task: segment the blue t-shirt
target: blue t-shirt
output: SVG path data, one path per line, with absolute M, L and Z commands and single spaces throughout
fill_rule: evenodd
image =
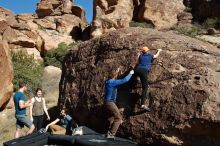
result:
M 15 115 L 26 115 L 26 108 L 20 108 L 19 105 L 19 101 L 21 100 L 25 102 L 26 100 L 26 98 L 23 92 L 17 91 L 14 96 L 13 99 L 14 99 L 15 111 Z
M 128 74 L 125 78 L 121 79 L 110 79 L 106 81 L 105 82 L 105 96 L 104 98 L 105 102 L 116 102 L 117 94 L 117 86 L 118 86 L 125 83 L 129 81 L 132 75 L 133 74 Z
M 61 117 L 60 119 L 60 123 L 62 127 L 67 128 L 67 126 L 72 119 L 72 117 L 71 116 L 67 114 L 65 117 Z
M 149 71 L 150 70 L 153 58 L 153 54 L 149 53 L 144 53 L 139 56 L 139 60 L 137 61 L 139 61 L 137 67 L 140 68 L 144 68 L 148 70 Z

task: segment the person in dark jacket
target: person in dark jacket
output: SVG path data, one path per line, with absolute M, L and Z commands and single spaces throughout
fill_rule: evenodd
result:
M 117 88 L 118 86 L 123 84 L 129 81 L 131 77 L 134 73 L 134 72 L 132 69 L 127 76 L 122 79 L 117 79 L 118 73 L 119 75 L 120 68 L 119 68 L 115 71 L 113 71 L 109 77 L 110 78 L 105 81 L 105 92 L 104 103 L 106 108 L 111 115 L 112 116 L 108 118 L 108 120 L 110 123 L 109 130 L 107 133 L 106 137 L 114 139 L 115 137 L 115 135 L 121 123 L 122 119 L 118 108 L 116 104 L 117 94 Z
M 150 110 L 145 104 L 146 98 L 147 98 L 148 82 L 147 76 L 151 68 L 151 66 L 153 59 L 157 58 L 162 50 L 160 49 L 158 49 L 158 52 L 154 55 L 148 51 L 150 50 L 149 48 L 145 46 L 140 49 L 141 53 L 138 57 L 138 63 L 134 69 L 134 78 L 139 77 L 140 77 L 141 82 L 142 86 L 141 103 L 141 108 L 147 111 L 151 111 Z

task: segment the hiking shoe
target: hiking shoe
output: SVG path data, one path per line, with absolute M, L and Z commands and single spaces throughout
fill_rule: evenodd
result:
M 141 105 L 141 109 L 146 110 L 144 111 L 150 112 L 150 109 L 145 105 Z
M 106 135 L 106 138 L 111 139 L 115 139 L 115 136 L 110 132 L 109 131 Z

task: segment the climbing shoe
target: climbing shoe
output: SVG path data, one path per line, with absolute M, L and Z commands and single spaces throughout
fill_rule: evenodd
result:
M 145 105 L 141 105 L 141 109 L 146 110 L 144 111 L 150 112 L 150 109 Z
M 115 137 L 112 133 L 108 131 L 106 135 L 106 138 L 111 139 L 115 139 Z

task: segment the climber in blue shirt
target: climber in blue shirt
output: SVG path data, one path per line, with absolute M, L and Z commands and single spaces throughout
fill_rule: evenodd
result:
M 147 76 L 151 68 L 151 66 L 153 59 L 157 58 L 162 50 L 160 49 L 158 49 L 158 52 L 154 55 L 149 52 L 150 49 L 147 47 L 143 47 L 140 49 L 141 53 L 138 57 L 138 63 L 134 69 L 134 78 L 136 77 L 140 77 L 141 82 L 142 86 L 141 104 L 141 108 L 147 111 L 150 111 L 148 107 L 145 104 L 146 99 L 147 97 L 148 83 Z
M 111 73 L 110 72 L 109 80 L 108 78 L 105 82 L 105 96 L 104 98 L 105 106 L 108 111 L 111 115 L 112 116 L 108 118 L 109 124 L 110 122 L 109 130 L 107 133 L 106 137 L 114 139 L 115 137 L 115 135 L 121 123 L 122 119 L 121 115 L 120 114 L 119 110 L 116 104 L 117 94 L 117 88 L 118 86 L 123 84 L 129 81 L 131 77 L 134 73 L 134 72 L 132 69 L 127 76 L 122 79 L 117 79 L 120 69 L 121 68 L 119 68 Z

